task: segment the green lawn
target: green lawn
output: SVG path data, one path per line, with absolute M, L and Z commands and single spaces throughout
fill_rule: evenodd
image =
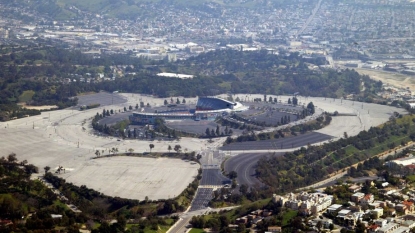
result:
M 19 99 L 19 102 L 26 102 L 32 100 L 33 95 L 34 97 L 35 92 L 31 90 L 26 90 L 28 91 L 25 91 L 20 95 L 18 99 Z
M 352 145 L 348 145 L 345 149 L 346 153 L 346 155 L 349 155 L 359 152 L 359 150 L 353 146 Z
M 415 182 L 415 175 L 408 175 L 410 176 L 406 176 L 406 180 L 409 182 Z
M 202 229 L 196 228 L 192 228 L 189 233 L 203 233 L 206 232 Z
M 163 225 L 164 226 L 159 225 L 157 230 L 153 230 L 149 227 L 144 228 L 143 231 L 145 233 L 164 233 L 168 231 L 171 226 L 167 226 Z M 140 225 L 138 224 L 127 224 L 126 227 L 127 229 L 131 229 L 133 227 L 137 227 Z
M 69 210 L 69 207 L 65 204 L 60 201 L 61 200 L 56 200 L 55 202 L 54 200 L 54 205 L 57 206 L 58 206 L 66 210 Z
M 284 213 L 282 222 L 282 226 L 286 226 L 289 225 L 291 219 L 292 219 L 297 216 L 298 211 L 292 210 L 290 210 L 285 213 Z

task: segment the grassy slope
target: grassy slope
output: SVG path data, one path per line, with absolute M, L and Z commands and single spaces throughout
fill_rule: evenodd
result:
M 31 90 L 26 90 L 28 91 L 25 91 L 20 95 L 18 99 L 19 99 L 19 102 L 26 102 L 32 100 L 33 95 L 34 97 L 35 92 Z

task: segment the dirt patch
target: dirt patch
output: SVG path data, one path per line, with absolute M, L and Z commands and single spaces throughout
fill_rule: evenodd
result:
M 409 87 L 411 91 L 415 91 L 415 77 L 407 75 L 390 72 L 388 72 L 377 70 L 372 70 L 362 69 L 356 68 L 355 70 L 360 74 L 367 75 L 371 78 L 375 80 L 379 80 L 383 82 L 384 83 L 397 87 L 401 88 L 405 88 Z
M 57 109 L 59 107 L 55 105 L 49 105 L 35 106 L 31 106 L 27 105 L 24 103 L 19 103 L 18 105 L 27 109 L 43 110 Z

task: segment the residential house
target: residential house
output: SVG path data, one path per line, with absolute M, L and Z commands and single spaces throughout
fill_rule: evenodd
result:
M 368 205 L 374 201 L 374 195 L 370 194 L 366 194 L 363 198 L 359 200 L 359 203 L 362 205 Z
M 372 214 L 373 218 L 377 219 L 381 217 L 382 215 L 383 217 L 383 208 L 377 208 L 371 211 L 371 216 Z
M 410 201 L 404 201 L 401 203 L 396 205 L 395 207 L 396 211 L 406 214 L 408 213 L 412 213 L 414 210 L 414 203 Z
M 267 230 L 268 232 L 277 233 L 281 233 L 282 231 L 281 227 L 277 226 L 269 226 Z
M 350 192 L 355 193 L 361 190 L 361 186 L 357 185 L 351 185 L 348 189 Z
M 365 195 L 364 193 L 358 192 L 356 193 L 354 193 L 351 197 L 351 201 L 356 202 L 354 203 L 359 203 L 359 202 Z
M 380 228 L 377 232 L 378 233 L 391 233 L 395 230 L 399 228 L 399 224 L 394 223 L 390 223 L 385 226 Z

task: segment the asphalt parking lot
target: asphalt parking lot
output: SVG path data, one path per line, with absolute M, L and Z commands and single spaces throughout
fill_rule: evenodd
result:
M 328 135 L 316 132 L 308 132 L 310 133 L 301 134 L 296 136 L 285 138 L 275 139 L 271 140 L 255 141 L 242 142 L 238 143 L 234 143 L 221 147 L 220 150 L 226 151 L 232 150 L 236 150 L 240 151 L 245 150 L 247 151 L 252 150 L 265 150 L 288 149 L 295 148 L 305 146 L 309 143 L 310 144 L 318 143 L 319 142 L 328 140 L 334 138 Z
M 220 169 L 216 168 L 217 169 L 203 169 L 202 174 L 202 178 L 200 182 L 200 185 L 213 185 L 218 186 L 228 184 L 232 183 L 231 182 L 231 180 L 226 177 L 222 175 Z
M 195 196 L 190 209 L 189 211 L 194 211 L 204 209 L 208 207 L 209 200 L 210 201 L 213 197 L 213 189 L 211 188 L 198 188 L 198 190 Z
M 78 100 L 78 106 L 94 104 L 100 104 L 100 106 L 105 106 L 115 104 L 119 104 L 126 103 L 127 99 L 117 93 L 99 92 L 99 93 L 87 95 L 79 96 L 77 96 Z
M 83 111 L 76 111 L 72 109 L 67 109 L 45 112 L 40 115 L 0 123 L 0 138 L 3 154 L 16 153 L 19 160 L 26 160 L 39 167 L 49 166 L 53 168 L 62 165 L 73 170 L 61 176 L 75 185 L 85 185 L 107 195 L 143 200 L 146 195 L 151 199 L 168 198 L 179 194 L 194 178 L 197 173 L 198 166 L 191 168 L 193 176 L 179 166 L 170 166 L 171 162 L 164 161 L 146 166 L 141 158 L 134 158 L 134 161 L 127 161 L 122 163 L 104 162 L 108 159 L 92 160 L 97 149 L 106 153 L 112 148 L 117 148 L 121 153 L 133 148 L 135 152 L 142 153 L 149 151 L 149 142 L 138 140 L 125 140 L 119 141 L 115 138 L 109 137 L 97 137 L 92 129 L 90 120 L 98 111 L 102 112 L 103 108 L 113 109 L 120 109 L 130 105 L 134 106 L 141 101 L 156 106 L 163 106 L 164 99 L 143 95 L 127 93 L 123 94 L 100 93 L 87 97 L 79 97 L 81 104 L 88 104 L 85 98 L 92 99 L 89 103 L 111 104 L 114 100 L 114 105 Z M 346 131 L 350 137 L 362 131 L 381 124 L 387 121 L 393 112 L 405 113 L 405 109 L 400 109 L 389 106 L 321 98 L 308 98 L 300 97 L 302 102 L 307 103 L 312 101 L 319 112 L 325 111 L 330 112 L 337 111 L 342 114 L 350 114 L 354 116 L 341 116 L 333 117 L 331 124 L 317 131 L 325 135 L 341 138 Z M 169 145 L 180 144 L 190 151 L 198 151 L 206 147 L 216 147 L 218 139 L 214 138 L 215 143 L 209 143 L 205 140 L 182 137 L 179 142 L 156 141 L 153 152 L 166 152 Z M 245 146 L 240 145 L 236 150 L 245 150 L 247 153 L 252 146 L 248 142 Z M 248 96 L 256 98 L 264 95 L 239 95 L 240 98 Z M 284 103 L 289 97 L 278 96 Z M 172 178 L 175 182 L 171 182 L 162 176 L 164 173 L 168 179 Z M 118 96 L 121 104 L 115 105 Z M 257 164 L 247 163 L 249 168 Z M 156 180 L 149 180 L 156 176 L 161 176 Z M 152 171 L 141 171 L 143 167 Z M 257 146 L 266 151 L 267 147 Z M 238 176 L 242 177 L 243 172 L 238 172 Z M 270 148 L 278 147 L 278 142 Z M 283 148 L 293 146 L 289 143 Z M 139 171 L 144 174 L 133 174 Z M 126 166 L 131 168 L 126 172 Z M 251 178 L 248 171 L 246 176 Z M 195 97 L 191 99 L 195 103 Z M 190 102 L 190 98 L 185 101 Z M 182 184 L 182 188 L 177 186 Z

